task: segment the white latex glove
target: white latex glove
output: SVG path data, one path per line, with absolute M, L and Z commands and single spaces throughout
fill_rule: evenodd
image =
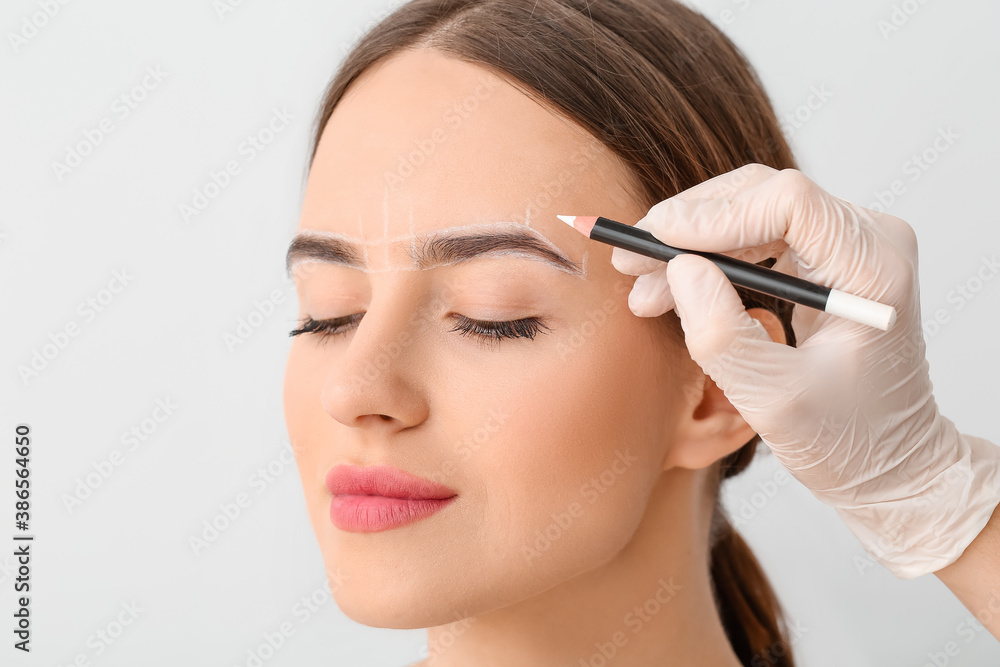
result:
M 871 556 L 903 580 L 933 572 L 954 562 L 983 529 L 1000 500 L 1000 448 L 984 439 L 959 433 L 954 424 L 940 414 L 933 396 L 920 317 L 916 236 L 903 219 L 865 209 L 828 194 L 798 171 L 750 164 L 707 181 L 653 206 L 637 225 L 665 243 L 682 248 L 723 253 L 752 263 L 778 256 L 774 269 L 895 307 L 898 321 L 886 332 L 797 304 L 792 321 L 797 347 L 773 342 L 762 325 L 747 313 L 732 284 L 712 262 L 696 255 L 684 254 L 666 263 L 615 248 L 611 259 L 616 270 L 638 276 L 628 302 L 638 316 L 656 316 L 675 306 L 681 320 L 689 352 L 788 470 L 821 501 L 832 506 Z

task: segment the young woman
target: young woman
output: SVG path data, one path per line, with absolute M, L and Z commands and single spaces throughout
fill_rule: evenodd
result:
M 690 254 L 659 268 L 595 243 L 558 221 L 557 214 L 597 214 L 664 232 L 665 200 L 701 184 L 700 196 L 779 190 L 819 201 L 796 166 L 763 88 L 739 51 L 705 18 L 673 1 L 545 1 L 415 0 L 399 8 L 362 39 L 334 77 L 321 108 L 299 232 L 288 251 L 303 317 L 287 363 L 285 414 L 312 520 L 339 607 L 359 623 L 388 628 L 429 628 L 427 665 L 793 665 L 791 644 L 778 602 L 757 562 L 718 504 L 720 482 L 747 467 L 763 434 L 800 481 L 824 471 L 810 488 L 824 500 L 845 502 L 867 469 L 855 465 L 853 484 L 786 443 L 752 400 L 767 393 L 764 378 L 781 373 L 773 347 L 793 348 L 798 330 L 814 334 L 829 318 L 793 311 L 790 303 L 727 285 Z M 692 325 L 698 303 L 677 287 L 683 271 L 703 272 L 702 323 L 714 304 L 738 310 L 746 337 L 734 340 Z M 712 248 L 769 266 L 796 241 L 776 237 Z M 733 368 L 763 341 L 770 345 L 738 388 L 728 388 Z M 896 302 L 907 328 L 919 319 L 904 289 L 868 295 Z M 913 232 L 901 221 L 879 237 L 906 251 Z M 962 536 L 968 544 L 989 518 L 984 495 Z M 893 264 L 910 278 L 916 265 L 899 249 Z M 896 360 L 896 369 L 919 367 L 923 350 Z M 807 403 L 793 403 L 806 424 L 815 424 Z M 646 295 L 626 298 L 640 274 Z

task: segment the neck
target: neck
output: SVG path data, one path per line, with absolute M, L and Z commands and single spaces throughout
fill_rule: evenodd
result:
M 554 665 L 570 667 L 646 667 L 653 664 L 696 664 L 714 667 L 741 667 L 728 641 L 712 597 L 707 545 L 710 502 L 691 502 L 703 496 L 699 484 L 703 476 L 693 471 L 675 468 L 663 474 L 633 539 L 609 562 L 516 604 L 428 630 L 428 659 L 418 664 L 422 667 L 550 667 Z

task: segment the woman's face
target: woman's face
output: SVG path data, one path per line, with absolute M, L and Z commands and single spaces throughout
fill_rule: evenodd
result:
M 430 627 L 515 603 L 603 565 L 623 549 L 635 532 L 669 450 L 680 386 L 694 362 L 664 338 L 661 322 L 632 315 L 626 301 L 634 278 L 615 271 L 610 262 L 612 247 L 588 240 L 556 218 L 557 214 L 602 215 L 631 223 L 648 211 L 629 194 L 625 169 L 587 134 L 484 69 L 427 51 L 410 51 L 372 68 L 353 84 L 325 127 L 308 181 L 299 232 L 355 242 L 359 269 L 315 245 L 294 266 L 301 316 L 323 321 L 357 314 L 335 337 L 301 333 L 292 342 L 285 382 L 285 412 L 311 518 L 339 608 L 356 621 L 377 627 Z M 413 522 L 376 533 L 338 529 L 330 517 L 331 492 L 324 483 L 330 468 L 339 465 L 388 465 L 447 486 L 456 496 L 438 512 Z M 490 341 L 454 329 L 463 319 L 507 321 L 535 318 L 534 335 Z M 478 244 L 479 255 L 449 256 L 462 244 L 427 243 L 440 235 L 494 234 L 507 232 L 506 240 Z M 550 261 L 509 241 L 519 234 L 560 258 Z M 419 264 L 413 256 L 433 248 L 438 251 Z

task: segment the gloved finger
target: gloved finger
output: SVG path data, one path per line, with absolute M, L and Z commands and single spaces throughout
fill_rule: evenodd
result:
M 643 317 L 656 317 L 674 308 L 674 300 L 670 291 L 669 282 L 666 278 L 666 269 L 667 263 L 658 262 L 659 266 L 647 273 L 639 275 L 634 283 L 629 296 L 629 307 L 635 315 Z M 745 261 L 754 262 L 773 256 L 774 250 L 768 250 L 771 246 L 763 246 L 759 248 L 730 254 Z
M 636 280 L 630 293 L 628 301 L 631 311 L 636 315 L 642 317 L 655 317 L 661 315 L 675 306 L 666 277 L 666 270 L 669 263 L 665 263 L 651 273 L 640 275 Z
M 867 212 L 828 194 L 797 170 L 786 169 L 757 184 L 741 190 L 731 199 L 668 199 L 655 206 L 644 220 L 649 232 L 665 243 L 679 247 L 716 252 L 765 246 L 781 239 L 793 250 L 800 267 L 798 274 L 804 277 L 818 276 L 815 282 L 873 298 L 871 294 L 858 292 L 872 287 L 872 272 L 881 258 L 885 232 L 872 230 L 874 218 Z

